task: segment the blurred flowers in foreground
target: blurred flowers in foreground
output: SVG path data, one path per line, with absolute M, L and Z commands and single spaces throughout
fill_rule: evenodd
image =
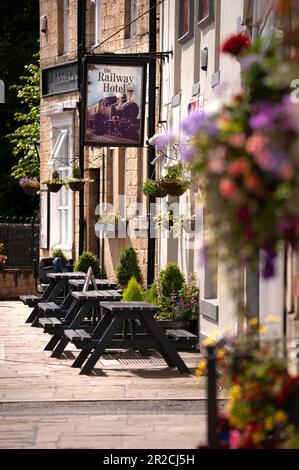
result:
M 268 279 L 275 275 L 275 261 L 281 241 L 288 242 L 294 249 L 298 249 L 299 233 L 299 197 L 298 104 L 294 103 L 294 91 L 291 87 L 292 80 L 298 77 L 299 69 L 298 62 L 293 60 L 294 47 L 285 48 L 283 41 L 275 38 L 266 42 L 259 40 L 251 46 L 248 37 L 241 34 L 230 37 L 223 45 L 222 51 L 233 55 L 232 60 L 239 60 L 243 77 L 244 91 L 235 96 L 230 104 L 221 106 L 220 110 L 207 114 L 203 112 L 193 112 L 180 123 L 187 143 L 185 150 L 181 152 L 181 159 L 185 164 L 189 164 L 199 181 L 206 209 L 206 222 L 213 230 L 208 250 L 221 245 L 221 256 L 234 267 L 244 264 L 257 263 L 261 252 L 263 265 L 263 276 Z
M 217 431 L 219 447 L 234 449 L 241 448 L 257 449 L 268 448 L 299 448 L 299 377 L 293 377 L 289 375 L 286 362 L 283 355 L 283 344 L 279 341 L 261 341 L 258 334 L 260 328 L 258 321 L 252 320 L 249 325 L 249 331 L 247 335 L 241 337 L 223 338 L 214 344 L 214 351 L 217 363 L 218 383 L 224 381 L 229 397 L 226 412 L 218 412 L 218 423 Z M 207 360 L 202 360 L 198 366 L 195 376 L 205 375 L 207 371 Z

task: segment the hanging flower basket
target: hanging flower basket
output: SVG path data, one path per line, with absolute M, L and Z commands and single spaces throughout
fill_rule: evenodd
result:
M 69 188 L 73 191 L 82 191 L 84 189 L 85 181 L 69 181 L 68 184 Z
M 57 183 L 53 182 L 51 183 L 47 183 L 48 190 L 51 192 L 56 193 L 60 190 L 63 185 L 63 183 Z
M 163 180 L 161 179 L 153 180 L 149 179 L 144 182 L 143 188 L 143 192 L 146 196 L 150 196 L 160 198 L 167 196 L 167 193 L 163 185 Z
M 188 181 L 176 180 L 166 179 L 165 177 L 162 184 L 164 189 L 168 195 L 175 196 L 180 196 L 186 192 L 186 191 L 189 187 L 189 183 Z
M 33 196 L 37 195 L 40 189 L 40 185 L 36 177 L 22 177 L 19 181 L 19 183 L 23 190 L 25 194 L 29 196 Z

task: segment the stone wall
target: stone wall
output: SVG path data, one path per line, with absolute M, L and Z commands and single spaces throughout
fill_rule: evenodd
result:
M 31 270 L 9 269 L 0 270 L 0 300 L 13 299 L 17 299 L 21 295 L 28 295 L 36 293 L 35 285 L 35 281 L 32 274 Z

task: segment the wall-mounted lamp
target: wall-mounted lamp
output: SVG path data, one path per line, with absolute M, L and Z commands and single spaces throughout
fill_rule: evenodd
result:
M 41 16 L 40 19 L 40 31 L 44 33 L 46 33 L 47 29 L 47 16 Z
M 207 71 L 208 65 L 208 48 L 206 47 L 201 50 L 201 70 L 206 71 Z

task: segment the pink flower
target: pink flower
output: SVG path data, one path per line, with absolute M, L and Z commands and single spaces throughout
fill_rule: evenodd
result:
M 292 166 L 289 162 L 285 162 L 281 167 L 279 171 L 279 175 L 282 179 L 286 181 L 291 180 L 294 175 L 294 170 Z
M 229 433 L 229 447 L 232 449 L 238 449 L 240 446 L 241 438 L 241 434 L 238 430 L 234 429 L 231 429 Z
M 249 137 L 246 144 L 246 151 L 254 155 L 264 150 L 268 142 L 268 138 L 265 136 L 261 134 L 256 133 Z
M 240 208 L 239 208 L 236 215 L 237 215 L 238 222 L 239 221 L 245 223 L 247 223 L 250 219 L 251 215 L 251 211 L 249 207 L 248 206 L 244 206 Z
M 248 161 L 246 157 L 242 157 L 233 161 L 228 164 L 227 171 L 230 176 L 237 176 L 241 174 L 245 174 L 249 172 L 250 170 L 250 166 Z
M 219 147 L 216 147 L 209 157 L 208 168 L 210 172 L 218 174 L 222 173 L 225 169 L 225 165 L 226 163 L 225 159 L 226 151 L 227 150 L 225 146 L 221 145 L 217 146 Z
M 223 178 L 220 180 L 219 189 L 220 193 L 224 198 L 235 200 L 237 195 L 238 195 L 238 190 L 236 184 L 231 180 L 227 178 Z
M 245 135 L 242 133 L 238 133 L 229 137 L 228 141 L 230 145 L 236 148 L 240 148 L 244 146 L 245 140 Z

